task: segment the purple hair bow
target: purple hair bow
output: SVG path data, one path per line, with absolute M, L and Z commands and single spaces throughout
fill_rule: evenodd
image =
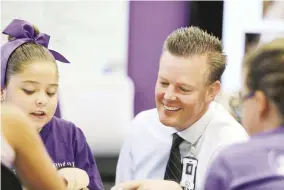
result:
M 23 20 L 15 19 L 3 30 L 5 31 L 1 32 L 15 38 L 15 40 L 5 43 L 1 48 L 1 88 L 3 88 L 4 87 L 6 75 L 7 65 L 8 60 L 13 51 L 14 51 L 21 45 L 28 42 L 33 42 L 41 45 L 47 48 L 49 43 L 50 37 L 49 35 L 43 33 L 39 33 L 37 36 L 35 32 L 33 25 Z M 66 63 L 70 63 L 64 56 L 57 52 L 49 49 L 49 50 L 56 60 Z

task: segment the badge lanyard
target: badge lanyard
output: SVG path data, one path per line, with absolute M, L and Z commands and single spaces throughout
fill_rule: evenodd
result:
M 180 184 L 183 188 L 183 190 L 195 190 L 196 188 L 196 175 L 197 171 L 198 161 L 196 158 L 196 147 L 198 143 L 202 136 L 202 134 L 197 140 L 196 142 L 190 145 L 190 156 L 187 156 L 182 159 L 182 163 L 183 167 L 182 172 L 182 178 Z
M 183 158 L 183 165 L 182 178 L 180 184 L 182 186 L 184 190 L 195 190 L 196 182 L 196 175 L 198 163 L 198 160 L 196 158 L 192 157 L 187 157 Z

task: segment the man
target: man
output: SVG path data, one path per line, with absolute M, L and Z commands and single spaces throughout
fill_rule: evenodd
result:
M 245 140 L 249 137 L 241 125 L 220 105 L 213 101 L 220 90 L 220 80 L 226 66 L 226 56 L 223 54 L 221 42 L 215 37 L 195 27 L 177 29 L 166 39 L 163 48 L 155 91 L 156 109 L 147 110 L 137 115 L 133 121 L 128 137 L 127 137 L 120 153 L 117 169 L 116 183 L 119 183 L 132 180 L 147 179 L 159 179 L 172 180 L 181 184 L 182 187 L 189 189 L 202 189 L 208 166 L 216 155 L 218 151 L 226 145 Z

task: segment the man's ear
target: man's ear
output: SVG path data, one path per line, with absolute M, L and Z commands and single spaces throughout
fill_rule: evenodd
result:
M 209 102 L 213 101 L 217 95 L 220 91 L 221 85 L 220 81 L 215 81 L 215 82 L 211 84 L 208 88 L 207 92 L 207 96 L 206 101 Z

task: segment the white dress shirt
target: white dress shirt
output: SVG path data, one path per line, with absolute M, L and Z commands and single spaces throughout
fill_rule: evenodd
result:
M 170 153 L 172 142 L 172 134 L 177 132 L 174 128 L 165 126 L 160 122 L 157 109 L 152 109 L 139 113 L 132 122 L 128 135 L 121 150 L 118 162 L 116 176 L 116 183 L 119 183 L 132 180 L 147 179 L 164 179 L 165 172 Z M 200 119 L 187 129 L 177 133 L 185 140 L 180 146 L 181 158 L 193 154 L 198 161 L 198 164 L 196 176 L 195 190 L 203 189 L 204 181 L 206 177 L 207 169 L 212 160 L 223 147 L 230 144 L 238 142 L 242 142 L 248 139 L 248 135 L 242 126 L 219 104 L 213 101 L 210 105 L 208 110 Z M 191 143 L 195 148 L 190 151 Z

